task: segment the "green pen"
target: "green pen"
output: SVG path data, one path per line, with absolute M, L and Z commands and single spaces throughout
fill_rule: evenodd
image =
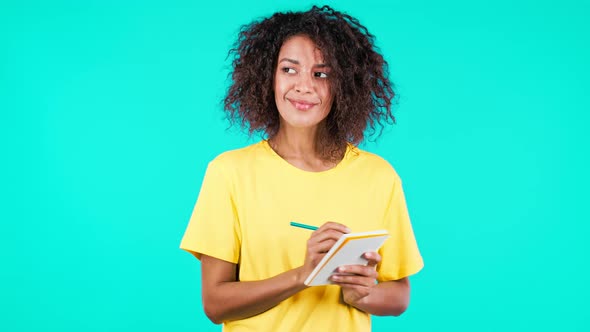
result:
M 298 227 L 311 230 L 317 230 L 318 228 L 319 227 L 303 224 L 291 221 L 290 224 L 291 226 Z

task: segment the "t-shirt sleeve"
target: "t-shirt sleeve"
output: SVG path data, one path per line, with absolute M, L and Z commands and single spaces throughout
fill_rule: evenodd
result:
M 181 242 L 180 248 L 192 253 L 199 259 L 203 254 L 237 264 L 239 260 L 241 239 L 239 223 L 232 193 L 232 186 L 221 162 L 213 160 L 208 166 L 197 201 L 195 205 L 188 225 Z
M 414 274 L 421 270 L 424 264 L 415 239 L 408 212 L 400 178 L 396 175 L 394 182 L 389 205 L 386 210 L 384 221 L 384 227 L 389 231 L 390 236 L 379 251 L 382 260 L 378 267 L 379 281 L 397 280 Z

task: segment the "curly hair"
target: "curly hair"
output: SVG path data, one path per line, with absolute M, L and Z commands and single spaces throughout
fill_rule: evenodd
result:
M 238 123 L 250 133 L 259 132 L 271 138 L 279 131 L 280 116 L 276 107 L 273 89 L 274 72 L 277 65 L 279 51 L 284 42 L 291 37 L 299 35 L 307 36 L 319 47 L 326 62 L 331 68 L 329 82 L 334 99 L 331 110 L 325 120 L 325 125 L 318 133 L 319 137 L 316 141 L 316 151 L 327 160 L 335 160 L 342 156 L 343 148 L 349 143 L 357 146 L 363 141 L 367 127 L 374 133 L 377 126 L 383 127 L 383 123 L 396 123 L 391 108 L 395 95 L 392 84 L 388 76 L 388 66 L 382 55 L 376 51 L 374 43 L 375 37 L 355 18 L 326 6 L 321 7 L 313 6 L 309 11 L 277 13 L 268 18 L 242 26 L 237 40 L 228 55 L 232 60 L 231 82 L 224 100 L 224 108 L 231 123 Z

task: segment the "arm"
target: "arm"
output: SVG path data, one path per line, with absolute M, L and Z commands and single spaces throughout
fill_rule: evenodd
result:
M 361 310 L 377 316 L 398 316 L 405 312 L 409 303 L 410 290 L 409 279 L 407 278 L 403 278 L 399 280 L 382 282 L 373 286 L 370 290 L 369 294 L 355 303 L 349 303 L 352 305 Z
M 344 225 L 329 222 L 313 232 L 307 243 L 307 251 L 304 263 L 301 267 L 296 268 L 267 279 L 256 281 L 237 281 L 237 265 L 210 256 L 202 255 L 201 259 L 203 304 L 206 315 L 213 322 L 218 324 L 224 321 L 247 318 L 261 313 L 275 306 L 282 301 L 308 287 L 304 284 L 304 280 L 319 262 L 325 254 L 343 233 L 350 232 Z
M 201 259 L 202 267 L 202 274 L 203 304 L 206 315 L 212 322 L 219 324 L 224 321 L 245 318 L 261 313 L 273 307 L 282 301 L 307 287 L 303 283 L 302 268 L 293 269 L 268 279 L 257 281 L 240 282 L 236 280 L 237 265 L 210 256 L 202 255 Z
M 338 273 L 332 276 L 332 280 L 342 287 L 342 297 L 344 302 L 370 314 L 380 316 L 400 316 L 407 308 L 409 303 L 410 293 L 410 286 L 408 277 L 399 280 L 391 281 L 387 281 L 376 284 L 377 273 L 375 267 L 381 259 L 379 253 L 366 253 L 365 257 L 368 261 L 368 266 L 358 265 L 352 265 L 339 268 Z

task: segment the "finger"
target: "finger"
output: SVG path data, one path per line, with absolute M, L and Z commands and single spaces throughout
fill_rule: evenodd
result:
M 350 275 L 355 275 L 369 278 L 376 279 L 378 275 L 374 267 L 361 265 L 348 265 L 339 267 L 336 271 L 337 274 Z
M 327 229 L 322 231 L 317 231 L 312 234 L 310 238 L 311 241 L 315 243 L 324 242 L 322 241 L 330 240 L 337 241 L 344 233 L 341 232 L 337 230 L 331 229 Z
M 322 231 L 328 229 L 332 229 L 340 232 L 344 234 L 346 233 L 350 233 L 351 231 L 348 227 L 340 223 L 330 221 L 325 223 L 316 231 Z
M 364 254 L 363 253 L 363 258 L 364 258 L 368 261 L 367 266 L 375 267 L 376 266 L 381 262 L 381 256 L 376 252 L 368 252 Z
M 320 253 L 324 254 L 327 253 L 334 244 L 337 241 L 333 240 L 328 240 L 320 242 L 309 243 L 308 247 L 308 251 L 311 253 Z
M 339 285 L 344 286 L 357 286 L 370 287 L 375 285 L 375 279 L 364 277 L 353 275 L 341 275 L 335 274 L 330 277 L 330 280 Z

